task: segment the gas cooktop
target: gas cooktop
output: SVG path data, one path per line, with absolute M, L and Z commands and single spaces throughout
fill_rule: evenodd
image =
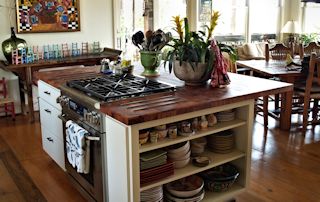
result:
M 127 74 L 121 75 L 115 75 L 111 74 L 92 78 L 83 79 L 68 81 L 67 86 L 74 88 L 83 92 L 89 96 L 97 99 L 104 102 L 110 102 L 116 100 L 132 97 L 144 96 L 150 94 L 154 93 L 170 91 L 174 91 L 175 87 L 167 84 L 161 83 L 157 81 L 139 77 L 137 76 Z

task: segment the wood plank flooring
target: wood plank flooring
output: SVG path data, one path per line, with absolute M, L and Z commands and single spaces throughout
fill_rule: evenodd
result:
M 269 118 L 269 130 L 264 134 L 262 117 L 257 116 L 254 126 L 250 185 L 248 191 L 235 197 L 236 201 L 243 202 L 286 201 L 320 201 L 320 126 L 315 127 L 314 130 L 308 130 L 306 136 L 302 136 L 295 128 L 290 133 L 281 131 L 276 126 L 276 122 L 271 118 Z M 26 116 L 17 116 L 15 123 L 9 118 L 0 117 L 0 135 L 12 149 L 15 155 L 43 195 L 49 202 L 64 201 L 75 201 L 80 202 L 85 201 L 71 185 L 68 181 L 66 174 L 47 155 L 42 149 L 41 141 L 40 126 L 38 120 L 34 124 L 30 124 Z M 3 172 L 3 164 L 0 160 L 0 179 L 6 183 L 5 187 L 0 186 L 0 193 L 4 190 L 11 193 L 5 198 L 0 198 L 0 202 L 14 201 L 24 201 L 23 197 L 17 192 L 17 188 L 11 180 L 7 177 L 7 173 Z M 293 117 L 293 121 L 300 120 L 296 117 Z

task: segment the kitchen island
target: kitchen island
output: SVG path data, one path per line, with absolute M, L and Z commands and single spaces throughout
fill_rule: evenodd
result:
M 220 193 L 206 192 L 204 201 L 216 201 L 228 198 L 244 190 L 248 187 L 251 156 L 251 140 L 254 111 L 254 99 L 260 96 L 279 93 L 285 94 L 292 91 L 293 85 L 289 84 L 235 74 L 230 74 L 231 84 L 225 88 L 217 89 L 209 86 L 195 87 L 186 87 L 172 76 L 162 72 L 158 80 L 169 83 L 173 81 L 180 86 L 175 92 L 157 93 L 142 97 L 130 98 L 109 103 L 101 104 L 99 111 L 105 115 L 104 124 L 106 136 L 104 140 L 105 149 L 104 170 L 106 179 L 105 194 L 110 201 L 139 201 L 141 192 L 209 169 L 228 162 L 236 165 L 239 170 L 240 174 L 236 182 L 229 191 Z M 210 164 L 204 167 L 197 167 L 190 164 L 183 168 L 174 170 L 174 174 L 154 182 L 147 183 L 141 186 L 140 181 L 140 171 L 139 158 L 142 153 L 162 148 L 220 132 L 221 131 L 232 130 L 235 135 L 235 149 L 227 154 L 219 154 L 208 151 L 204 153 L 213 160 Z M 161 125 L 175 123 L 197 117 L 232 109 L 234 110 L 236 115 L 233 121 L 219 123 L 214 126 L 197 132 L 190 136 L 179 136 L 174 139 L 167 138 L 156 143 L 139 144 L 139 131 L 152 128 Z M 57 71 L 38 73 L 36 78 L 58 88 L 66 81 L 72 79 L 84 78 L 90 76 L 99 76 L 98 68 L 87 68 L 83 74 L 83 69 L 75 69 L 61 72 Z

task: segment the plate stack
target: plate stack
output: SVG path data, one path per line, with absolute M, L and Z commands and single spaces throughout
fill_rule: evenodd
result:
M 165 185 L 165 197 L 166 201 L 173 202 L 197 202 L 201 201 L 204 197 L 204 191 L 203 186 L 204 188 L 204 182 L 202 178 L 198 176 L 194 175 L 185 178 L 179 179 L 181 180 L 174 181 Z
M 174 170 L 173 163 L 171 162 L 167 162 L 167 152 L 166 152 L 162 150 L 153 150 L 155 151 L 146 152 L 140 155 L 140 184 L 143 185 L 151 182 L 156 181 L 162 178 L 164 178 L 173 174 L 174 174 Z
M 209 149 L 214 152 L 217 153 L 229 153 L 234 149 L 235 143 L 235 138 L 233 132 L 230 130 L 226 130 L 228 131 L 223 131 L 216 134 L 211 135 L 207 137 L 208 142 L 207 144 Z
M 163 187 L 161 186 L 157 186 L 159 187 L 155 187 L 144 191 L 140 193 L 140 201 L 143 202 L 162 202 L 163 200 Z
M 222 122 L 231 121 L 235 119 L 235 110 L 231 110 L 233 109 L 229 110 L 228 110 L 217 113 L 217 118 L 218 122 Z
M 182 168 L 186 166 L 190 161 L 191 150 L 190 149 L 190 143 L 189 141 L 174 145 L 168 148 L 168 159 L 174 163 L 174 168 Z

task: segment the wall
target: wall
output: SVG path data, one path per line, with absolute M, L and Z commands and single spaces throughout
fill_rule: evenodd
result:
M 17 34 L 17 37 L 25 39 L 29 45 L 37 45 L 56 44 L 77 42 L 79 43 L 83 42 L 87 42 L 91 43 L 94 41 L 100 41 L 101 47 L 114 47 L 113 42 L 113 15 L 112 0 L 80 0 L 80 10 L 81 32 L 44 33 L 39 33 Z M 9 17 L 10 8 L 5 8 L 1 6 L 9 6 L 14 7 L 13 2 L 16 0 L 0 0 L 0 18 L 1 19 L 0 26 L 0 43 L 2 43 L 5 39 L 10 38 L 10 24 L 16 26 L 15 15 L 15 10 L 11 8 L 11 20 Z M 0 54 L 0 60 L 4 59 L 3 53 L 1 47 Z

